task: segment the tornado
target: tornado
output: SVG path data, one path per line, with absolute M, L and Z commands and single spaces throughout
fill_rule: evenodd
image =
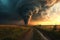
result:
M 31 12 L 33 8 L 34 7 L 30 7 L 31 5 L 30 6 L 26 5 L 28 6 L 24 5 L 20 8 L 18 8 L 19 10 L 18 9 L 20 17 L 24 20 L 25 25 L 29 25 L 28 24 L 31 18 L 33 13 L 31 13 Z M 30 10 L 31 10 L 31 11 L 30 12 Z
M 23 17 L 25 25 L 29 25 L 28 24 L 30 17 L 31 16 L 26 16 L 24 19 Z
M 29 24 L 30 20 L 31 20 L 33 15 L 36 14 L 38 14 L 38 17 L 40 17 L 40 20 L 42 16 L 46 16 L 45 15 L 41 15 L 41 14 L 45 14 L 47 15 L 49 13 L 46 14 L 45 10 L 46 12 L 46 9 L 48 9 L 56 3 L 56 0 L 52 1 L 54 0 L 48 1 L 50 0 L 25 0 L 27 1 L 20 3 L 24 5 L 21 6 L 21 4 L 19 8 L 18 6 L 18 12 L 20 16 L 24 21 L 25 25 Z M 35 15 L 34 19 L 36 17 L 37 18 Z M 44 11 L 45 13 L 43 13 Z

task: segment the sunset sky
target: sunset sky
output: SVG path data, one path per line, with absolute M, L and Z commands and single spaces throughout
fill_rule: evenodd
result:
M 41 25 L 39 24 L 44 25 L 60 25 L 60 1 L 58 2 L 57 0 L 53 1 L 51 0 L 51 4 L 50 1 L 46 1 L 48 0 L 44 1 L 40 0 L 41 1 L 37 0 L 0 0 L 0 24 L 24 24 L 24 18 L 25 20 L 27 16 L 29 16 L 32 18 L 28 18 L 31 20 L 28 20 L 28 24 Z M 56 3 L 56 1 L 57 1 L 57 2 Z M 31 15 L 32 15 L 33 16 L 31 16 Z

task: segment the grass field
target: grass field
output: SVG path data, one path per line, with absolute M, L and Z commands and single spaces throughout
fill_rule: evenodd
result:
M 0 25 L 0 40 L 20 40 L 21 36 L 26 32 L 32 27 L 36 27 L 34 26 L 25 26 L 13 25 Z M 60 39 L 60 30 L 60 26 L 59 25 L 56 27 L 57 29 L 57 30 L 56 30 L 55 30 L 53 25 L 47 26 L 49 25 L 44 25 L 46 26 L 43 25 L 41 26 L 35 26 L 38 27 L 38 28 L 43 30 L 48 34 L 46 35 L 50 35 L 50 34 L 54 36 L 54 38 L 59 39 Z M 59 30 L 59 31 L 57 31 L 58 29 Z
M 60 31 L 60 25 L 38 25 L 40 26 L 35 26 L 37 27 L 44 30 L 53 30 L 55 27 L 56 31 Z
M 13 25 L 0 25 L 0 40 L 19 40 L 20 38 L 23 34 L 25 32 L 30 28 L 28 27 L 19 26 Z
M 51 38 L 54 40 L 60 40 L 60 25 L 49 25 L 51 26 L 47 25 L 42 25 L 41 27 L 41 25 L 37 27 L 40 31 L 43 31 L 43 35 L 45 32 L 49 37 L 50 35 L 50 39 Z
M 52 37 L 52 40 L 60 40 L 60 30 L 58 31 L 53 30 L 47 31 L 49 30 L 43 30 L 45 34 L 46 33 L 51 39 Z

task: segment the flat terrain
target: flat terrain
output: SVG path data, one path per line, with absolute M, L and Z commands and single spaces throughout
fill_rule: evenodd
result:
M 26 33 L 30 28 L 29 27 L 25 27 L 21 26 L 21 27 L 14 25 L 0 25 L 0 40 L 16 40 L 20 39 L 22 35 Z
M 44 25 L 40 26 L 42 25 L 32 26 L 28 26 L 16 25 L 0 25 L 0 40 L 60 40 L 60 26 L 56 27 L 54 26 L 56 25 L 52 26 L 54 25 L 46 26 L 42 26 Z M 54 27 L 55 27 L 55 28 L 54 29 Z M 58 29 L 58 27 L 59 27 L 59 28 Z

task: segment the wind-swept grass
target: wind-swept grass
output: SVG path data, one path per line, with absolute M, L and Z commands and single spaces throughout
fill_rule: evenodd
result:
M 16 27 L 12 26 L 0 26 L 0 40 L 16 40 L 20 39 L 20 38 L 23 34 L 24 33 L 30 28 L 26 27 L 28 28 L 21 26 L 14 26 Z
M 53 25 L 49 26 L 50 25 L 46 26 L 43 25 L 41 26 L 36 27 L 37 29 L 41 31 L 44 35 L 46 35 L 50 38 L 52 39 L 50 40 L 60 40 L 60 26 L 59 25 L 55 26 L 57 25 Z

